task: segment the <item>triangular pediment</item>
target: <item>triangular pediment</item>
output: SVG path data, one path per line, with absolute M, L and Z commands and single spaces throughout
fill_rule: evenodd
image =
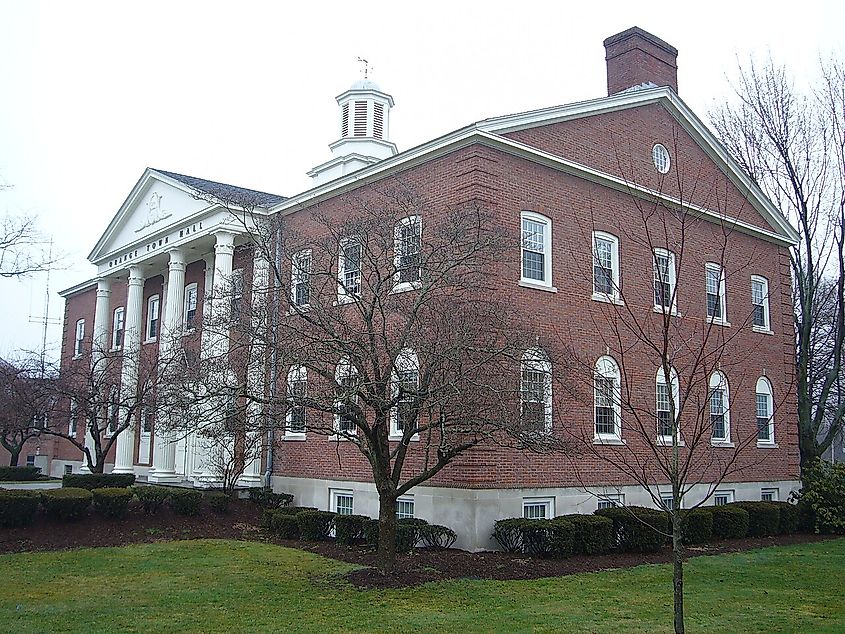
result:
M 91 262 L 95 264 L 124 251 L 133 245 L 142 244 L 168 228 L 202 212 L 211 206 L 208 201 L 197 197 L 196 192 L 186 185 L 155 170 L 148 168 L 133 188 L 88 257 Z

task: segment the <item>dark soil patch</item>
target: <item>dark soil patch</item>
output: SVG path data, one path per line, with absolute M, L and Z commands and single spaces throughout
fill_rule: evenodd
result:
M 363 546 L 342 546 L 332 542 L 308 542 L 276 539 L 258 528 L 262 510 L 247 500 L 233 500 L 227 514 L 217 514 L 204 507 L 200 515 L 192 517 L 175 514 L 166 507 L 154 515 L 145 515 L 140 508 L 130 508 L 129 516 L 120 520 L 108 520 L 92 513 L 76 522 L 55 522 L 39 514 L 32 526 L 0 529 L 0 554 L 20 552 L 49 551 L 88 547 L 120 546 L 133 543 L 148 543 L 173 540 L 214 538 L 265 541 L 314 553 L 364 567 L 345 576 L 353 585 L 363 588 L 395 588 L 413 586 L 428 582 L 462 578 L 501 580 L 525 580 L 669 562 L 671 552 L 666 548 L 656 553 L 618 553 L 596 556 L 576 556 L 565 559 L 541 559 L 499 552 L 471 553 L 457 549 L 441 550 L 419 548 L 408 554 L 399 554 L 395 573 L 383 576 L 375 570 L 375 552 Z M 725 541 L 689 548 L 688 556 L 712 555 L 775 546 L 823 541 L 834 537 L 810 534 L 799 534 Z

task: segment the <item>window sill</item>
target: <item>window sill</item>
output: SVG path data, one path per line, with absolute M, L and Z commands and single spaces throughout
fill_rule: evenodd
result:
M 328 437 L 328 441 L 340 442 L 353 441 L 353 439 L 349 436 L 356 437 L 356 434 L 353 432 L 345 432 L 345 434 L 340 434 L 336 433 Z
M 193 335 L 196 331 L 195 327 L 183 327 L 182 337 Z
M 757 440 L 757 448 L 776 449 L 780 447 L 776 442 L 770 441 L 761 441 Z
M 115 352 L 119 352 L 122 350 L 122 346 L 114 346 L 109 349 L 109 352 L 113 353 Z
M 715 440 L 711 440 L 711 446 L 721 448 L 735 448 L 735 444 L 729 441 Z
M 618 297 L 615 297 L 599 293 L 592 293 L 591 300 L 604 303 L 613 304 L 619 306 L 625 306 L 624 301 Z
M 668 447 L 672 447 L 673 445 L 672 437 L 658 436 L 656 440 L 657 446 Z M 683 447 L 686 445 L 682 439 L 679 439 L 678 444 L 679 447 Z
M 344 305 L 358 302 L 362 299 L 359 295 L 338 295 L 337 301 L 333 302 L 333 306 Z
M 389 433 L 388 440 L 392 442 L 399 442 L 403 440 L 403 435 L 401 434 Z M 419 434 L 415 434 L 408 439 L 412 442 L 419 442 Z
M 664 307 L 655 305 L 653 308 L 653 312 L 659 314 L 668 314 L 675 317 L 682 317 L 682 315 L 677 311 L 675 307 L 672 307 L 671 310 L 668 310 Z
M 530 280 L 521 279 L 518 284 L 521 287 L 553 293 L 557 293 L 558 289 L 553 286 Z
M 306 436 L 303 432 L 302 434 L 296 433 L 286 433 L 283 437 L 283 441 L 306 441 Z
M 418 280 L 413 282 L 406 282 L 396 283 L 393 287 L 390 292 L 392 294 L 397 294 L 419 289 L 422 286 L 421 281 Z
M 618 437 L 608 437 L 594 436 L 593 443 L 595 445 L 620 446 L 624 446 L 628 444 L 625 440 Z
M 761 334 L 770 335 L 774 335 L 773 331 L 767 328 L 758 326 L 752 326 L 752 328 L 753 332 Z
M 78 353 L 73 355 L 72 360 L 78 360 L 82 358 L 83 356 L 83 354 L 82 353 Z
M 291 305 L 286 313 L 288 316 L 297 314 L 301 312 L 307 312 L 310 308 L 310 304 L 305 304 L 303 305 Z
M 157 337 L 152 337 L 154 338 L 149 338 L 144 340 L 142 343 L 144 345 L 155 343 L 157 342 Z
M 711 324 L 723 327 L 731 327 L 731 323 L 720 318 L 717 318 L 709 316 L 707 318 L 707 322 Z

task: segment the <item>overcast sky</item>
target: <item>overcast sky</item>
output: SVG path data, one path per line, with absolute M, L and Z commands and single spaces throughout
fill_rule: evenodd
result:
M 147 166 L 293 196 L 310 185 L 305 171 L 331 157 L 327 145 L 337 137 L 337 106 L 333 98 L 360 77 L 359 55 L 373 66 L 372 78 L 396 100 L 391 117 L 391 138 L 402 151 L 475 120 L 606 95 L 603 39 L 634 25 L 642 27 L 679 48 L 679 95 L 701 116 L 730 93 L 729 78 L 736 76 L 737 60 L 771 55 L 803 79 L 814 72 L 819 56 L 843 55 L 844 2 L 590 2 L 425 2 L 294 3 L 241 1 L 45 2 L 0 0 L 0 182 L 13 186 L 0 194 L 0 213 L 36 215 L 40 226 L 65 256 L 65 268 L 50 274 L 50 317 L 61 319 L 64 307 L 56 292 L 93 276 L 86 256 Z M 45 275 L 23 281 L 0 280 L 0 356 L 13 356 L 19 348 L 40 348 L 42 327 L 29 319 L 44 315 Z M 61 326 L 50 326 L 47 345 L 56 356 Z

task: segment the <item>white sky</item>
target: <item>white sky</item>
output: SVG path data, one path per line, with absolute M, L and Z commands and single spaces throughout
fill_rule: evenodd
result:
M 799 78 L 813 74 L 819 55 L 843 54 L 844 2 L 591 2 L 425 2 L 295 3 L 241 1 L 47 2 L 0 0 L 0 181 L 13 186 L 0 194 L 0 213 L 36 215 L 40 225 L 65 255 L 65 269 L 52 272 L 50 316 L 63 317 L 63 301 L 55 292 L 91 277 L 87 254 L 147 166 L 293 196 L 310 185 L 304 172 L 331 157 L 327 145 L 337 137 L 337 106 L 333 98 L 361 76 L 357 56 L 368 58 L 375 70 L 370 76 L 397 101 L 391 113 L 391 139 L 403 150 L 479 119 L 606 95 L 603 39 L 636 24 L 679 48 L 679 95 L 701 116 L 730 92 L 728 78 L 736 75 L 737 60 L 768 56 L 787 64 Z M 0 356 L 14 356 L 17 349 L 41 347 L 41 326 L 30 322 L 30 315 L 44 315 L 45 275 L 23 281 L 0 280 Z M 47 346 L 57 355 L 61 327 L 50 326 Z

